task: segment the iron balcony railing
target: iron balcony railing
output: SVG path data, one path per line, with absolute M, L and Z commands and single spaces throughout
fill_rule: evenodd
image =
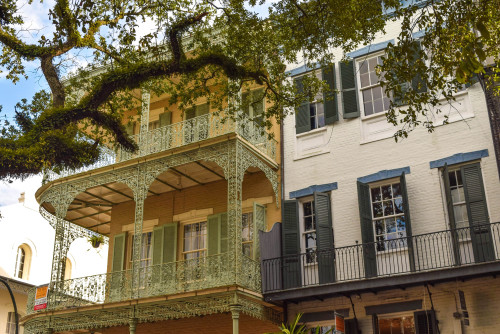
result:
M 129 160 L 172 149 L 214 138 L 228 134 L 234 133 L 239 135 L 251 144 L 259 151 L 276 162 L 277 142 L 274 138 L 270 138 L 266 130 L 257 123 L 244 115 L 236 120 L 232 120 L 215 113 L 210 113 L 201 116 L 148 131 L 144 135 L 137 134 L 132 137 L 138 143 L 139 149 L 136 153 L 132 153 L 119 149 L 116 152 L 109 149 L 104 149 L 104 153 L 100 157 L 98 161 L 92 165 L 77 169 L 68 169 L 55 171 L 49 170 L 45 172 L 44 178 L 44 182 L 49 182 L 53 180 Z
M 225 253 L 216 255 L 156 265 L 140 268 L 137 279 L 139 284 L 133 285 L 134 278 L 132 270 L 128 270 L 65 280 L 51 283 L 49 288 L 47 308 L 39 311 L 50 311 L 115 302 L 119 302 L 133 299 L 167 295 L 213 288 L 236 284 L 256 292 L 261 292 L 261 283 L 260 266 L 258 262 L 243 255 L 237 274 L 235 268 L 229 265 L 229 254 Z M 32 288 L 28 295 L 27 314 L 35 313 L 34 307 L 36 288 Z
M 268 293 L 318 285 L 367 279 L 377 277 L 401 275 L 469 265 L 500 260 L 500 223 L 489 224 L 430 233 L 390 240 L 385 240 L 299 254 L 264 260 L 262 262 L 262 285 L 264 293 Z

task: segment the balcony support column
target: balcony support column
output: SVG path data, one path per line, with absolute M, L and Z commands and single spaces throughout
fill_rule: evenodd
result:
M 241 243 L 241 230 L 242 210 L 241 206 L 242 196 L 242 183 L 244 175 L 244 171 L 241 170 L 241 147 L 240 149 L 237 141 L 233 144 L 228 146 L 227 166 L 226 177 L 228 185 L 227 201 L 228 225 L 228 248 L 229 260 L 228 266 L 235 266 L 232 268 L 228 268 L 229 272 L 233 273 L 233 277 L 229 283 L 233 283 L 238 284 L 242 258 Z
M 234 305 L 230 305 L 230 309 L 232 317 L 233 327 L 233 334 L 239 334 L 239 318 L 242 307 L 243 306 L 236 304 L 232 304 Z
M 50 281 L 51 299 L 57 297 L 57 291 L 62 291 L 64 287 L 64 282 L 63 284 L 66 262 L 66 258 L 71 244 L 75 239 L 76 237 L 72 230 L 69 222 L 64 219 L 66 215 L 69 205 L 74 198 L 68 194 L 64 194 L 61 188 L 56 195 L 51 201 L 51 203 L 55 209 L 56 218 L 55 233 L 54 247 Z M 49 300 L 48 304 L 50 305 L 51 301 Z
M 142 104 L 140 124 L 139 143 L 139 149 L 142 150 L 146 147 L 147 143 L 147 134 L 149 126 L 149 122 L 150 100 L 150 93 L 147 89 L 142 89 Z
M 129 333 L 131 334 L 135 334 L 136 332 L 137 325 L 138 321 L 137 318 L 132 318 L 129 323 Z

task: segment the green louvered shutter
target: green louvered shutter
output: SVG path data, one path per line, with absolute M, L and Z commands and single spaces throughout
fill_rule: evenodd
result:
M 171 124 L 172 112 L 164 112 L 159 115 L 159 123 L 160 127 L 167 126 Z
M 346 119 L 359 117 L 360 113 L 359 108 L 357 92 L 356 75 L 355 64 L 354 60 L 351 60 L 346 63 L 342 62 L 339 63 L 341 83 L 341 90 L 343 110 L 343 118 Z
M 448 213 L 449 225 L 450 232 L 451 236 L 453 250 L 455 265 L 460 265 L 460 253 L 458 239 L 459 239 L 456 231 L 456 227 L 453 204 L 450 185 L 449 176 L 449 172 L 447 164 L 445 164 L 442 173 L 446 199 L 446 204 Z
M 297 200 L 285 200 L 283 204 L 282 242 L 283 252 L 283 288 L 287 289 L 301 286 L 301 273 L 300 250 L 300 232 L 299 227 L 298 204 Z
M 310 106 L 309 102 L 303 102 L 295 112 L 296 128 L 296 134 L 307 132 L 311 130 L 310 117 Z M 297 91 L 297 93 L 301 94 L 304 92 L 304 88 L 302 80 L 302 76 L 293 80 Z
M 339 118 L 337 104 L 337 94 L 335 91 L 336 87 L 335 80 L 335 63 L 330 67 L 322 69 L 322 80 L 326 82 L 330 90 L 330 91 L 323 92 L 324 107 L 325 117 L 325 124 L 332 124 L 340 119 Z
M 330 204 L 330 196 L 325 193 L 314 193 L 314 208 L 316 223 L 316 237 L 318 270 L 319 282 L 320 284 L 331 283 L 335 281 L 335 256 L 333 234 L 333 229 Z
M 264 93 L 264 89 L 259 89 L 254 91 L 253 92 L 253 101 L 255 101 L 252 105 L 253 112 L 253 116 L 255 121 L 259 126 L 263 126 L 264 122 L 263 116 L 264 112 L 264 100 L 262 97 Z
M 470 228 L 471 240 L 473 248 L 475 262 L 482 262 L 495 260 L 495 255 L 489 222 L 489 218 L 481 171 L 480 163 L 475 163 L 468 165 L 462 166 L 461 171 L 464 189 Z
M 258 261 L 260 258 L 260 248 L 259 235 L 259 231 L 266 231 L 266 207 L 255 202 L 253 204 L 253 223 L 254 229 L 253 236 L 254 240 L 253 244 L 254 254 L 254 259 Z
M 220 217 L 221 216 L 218 214 L 207 216 L 208 238 L 208 256 L 219 254 L 220 238 Z
M 423 311 L 414 312 L 415 334 L 437 334 L 438 332 L 437 323 L 436 319 L 435 312 L 431 310 Z
M 163 263 L 168 263 L 176 261 L 177 244 L 178 234 L 178 222 L 175 222 L 163 225 L 163 255 L 162 257 Z
M 127 134 L 131 136 L 134 135 L 135 122 L 130 122 L 125 125 L 126 131 Z
M 371 205 L 370 189 L 368 185 L 358 181 L 357 183 L 358 193 L 358 202 L 360 217 L 360 221 L 362 237 L 362 249 L 364 261 L 365 275 L 366 279 L 377 275 L 377 269 L 375 245 L 373 226 L 372 218 Z
M 206 104 L 203 104 L 196 106 L 196 116 L 200 116 L 205 115 L 209 113 L 209 103 L 204 103 Z
M 193 107 L 188 109 L 185 111 L 185 119 L 188 120 L 193 118 L 196 117 L 196 109 L 197 108 Z
M 220 226 L 219 224 L 220 230 L 220 239 L 219 252 L 222 253 L 226 253 L 228 249 L 228 224 L 227 213 L 221 213 L 222 214 L 219 214 L 220 219 L 219 217 Z
M 250 116 L 250 111 L 249 98 L 250 94 L 249 92 L 245 92 L 241 94 L 241 99 L 242 109 L 246 116 Z
M 114 236 L 113 250 L 112 265 L 112 269 L 111 267 L 112 272 L 122 271 L 124 269 L 125 255 L 125 249 L 127 232 L 122 233 Z
M 164 245 L 163 240 L 164 242 L 163 236 L 164 238 L 164 226 L 156 226 L 158 227 L 154 227 L 152 235 L 152 261 L 153 265 L 163 264 L 163 249 Z
M 403 204 L 404 217 L 406 229 L 407 240 L 408 256 L 409 266 L 411 271 L 415 271 L 415 260 L 413 244 L 412 231 L 411 224 L 409 203 L 405 175 L 404 171 L 400 177 L 400 186 Z

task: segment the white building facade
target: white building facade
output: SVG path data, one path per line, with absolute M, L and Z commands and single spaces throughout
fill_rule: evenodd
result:
M 290 72 L 299 90 L 301 76 L 315 72 L 339 92 L 333 102 L 304 104 L 295 115 L 284 120 L 284 215 L 282 227 L 281 257 L 263 256 L 263 283 L 266 300 L 285 303 L 289 320 L 299 312 L 306 313 L 301 320 L 312 326 L 332 326 L 335 312 L 342 314 L 347 320 L 345 333 L 498 333 L 500 321 L 495 315 L 500 306 L 500 286 L 496 275 L 500 269 L 500 185 L 485 97 L 479 83 L 467 88 L 456 95 L 456 102 L 443 107 L 444 112 L 433 119 L 437 126 L 432 134 L 421 128 L 410 133 L 409 137 L 396 143 L 393 136 L 397 129 L 388 123 L 385 116 L 390 101 L 382 92 L 375 69 L 388 43 L 394 41 L 398 34 L 397 22 L 387 26 L 387 34 L 378 38 L 373 44 L 349 54 L 350 63 L 336 63 L 334 70 L 309 69 L 304 66 L 290 66 Z M 449 124 L 442 125 L 446 115 Z
M 1 207 L 0 231 L 0 275 L 2 279 L 7 280 L 13 290 L 20 320 L 26 313 L 28 291 L 40 285 L 48 284 L 50 280 L 52 257 L 54 245 L 54 228 L 41 216 L 37 206 L 31 206 L 29 199 L 25 202 L 25 196 L 23 192 L 19 199 L 19 203 Z M 93 248 L 86 238 L 82 238 L 75 240 L 65 260 L 65 278 L 70 279 L 77 279 L 81 277 L 93 275 L 106 269 L 108 245 L 102 245 L 98 248 Z M 10 296 L 5 286 L 0 284 L 0 333 L 10 334 L 15 333 L 14 320 L 14 311 Z M 22 333 L 22 326 L 19 331 Z

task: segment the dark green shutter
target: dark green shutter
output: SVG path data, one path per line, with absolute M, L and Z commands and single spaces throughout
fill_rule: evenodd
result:
M 177 261 L 176 255 L 177 249 L 178 229 L 178 225 L 177 221 L 172 223 L 166 224 L 163 227 L 163 254 L 162 259 L 163 263 L 168 263 Z
M 220 236 L 220 215 L 216 214 L 215 215 L 211 215 L 207 217 L 208 239 L 208 256 L 219 254 Z
M 134 135 L 135 122 L 130 122 L 125 125 L 126 131 L 127 134 L 131 136 Z
M 335 82 L 335 66 L 334 63 L 331 67 L 323 68 L 322 71 L 322 80 L 326 82 L 329 88 L 329 91 L 323 92 L 324 107 L 325 117 L 325 124 L 333 124 L 334 122 L 339 120 L 337 105 L 337 94 L 335 91 L 336 87 Z
M 345 119 L 358 117 L 360 115 L 357 92 L 356 75 L 355 63 L 354 60 L 350 60 L 348 63 L 342 62 L 339 63 L 341 82 L 341 90 L 343 110 L 343 118 Z
M 454 257 L 455 265 L 460 265 L 460 253 L 458 239 L 458 235 L 456 230 L 456 226 L 454 214 L 454 210 L 452 198 L 451 193 L 449 178 L 449 172 L 447 164 L 445 163 L 442 173 L 443 180 L 445 191 L 447 211 L 448 211 L 449 227 L 452 244 Z
M 249 92 L 244 92 L 243 94 L 242 92 L 241 99 L 242 109 L 247 116 L 251 115 L 250 114 L 250 112 L 249 103 L 250 103 L 249 98 L 250 95 Z
M 198 105 L 195 107 L 196 113 L 195 111 L 196 116 L 200 116 L 205 115 L 209 113 L 209 103 L 205 103 L 205 104 Z
M 298 204 L 297 200 L 285 200 L 283 204 L 282 246 L 283 248 L 283 288 L 286 289 L 301 286 L 301 273 L 300 250 L 300 231 L 299 227 Z
M 154 227 L 152 235 L 152 261 L 153 265 L 163 264 L 163 256 L 164 238 L 163 240 L 164 234 L 164 226 L 156 226 L 158 227 Z
M 296 134 L 307 132 L 311 130 L 310 117 L 310 106 L 309 102 L 303 102 L 295 112 L 296 128 Z M 304 94 L 304 88 L 302 80 L 302 76 L 293 80 L 298 94 Z
M 482 262 L 495 260 L 495 256 L 491 232 L 484 188 L 481 172 L 481 168 L 479 162 L 474 164 L 466 165 L 461 167 L 462 178 L 464 186 L 465 198 L 467 207 L 468 217 L 470 228 L 471 240 L 473 248 L 475 262 Z
M 367 278 L 377 276 L 377 269 L 375 245 L 373 226 L 372 218 L 371 205 L 370 189 L 368 185 L 358 181 L 357 183 L 358 193 L 358 202 L 360 217 L 360 221 L 362 237 L 362 249 L 365 271 L 365 277 Z
M 438 332 L 437 323 L 436 319 L 435 312 L 431 310 L 426 311 L 422 311 L 414 312 L 415 334 L 437 334 Z
M 359 334 L 357 319 L 355 318 L 353 319 L 345 319 L 344 323 L 345 325 L 345 330 L 344 334 Z
M 266 231 L 266 207 L 255 202 L 253 204 L 253 222 L 254 230 L 253 235 L 254 241 L 253 239 L 254 259 L 260 262 L 260 248 L 259 235 L 259 231 Z
M 335 257 L 332 220 L 330 205 L 330 196 L 325 193 L 314 193 L 314 208 L 316 223 L 316 237 L 317 253 L 319 284 L 331 283 L 335 281 Z
M 188 120 L 193 118 L 196 117 L 196 109 L 197 108 L 193 107 L 188 109 L 185 111 L 185 119 Z
M 223 253 L 227 252 L 228 248 L 228 226 L 227 213 L 223 213 L 219 214 L 219 220 L 220 236 L 219 253 Z
M 167 126 L 171 124 L 172 112 L 164 112 L 159 115 L 159 123 L 160 127 Z
M 415 271 L 415 260 L 413 244 L 412 233 L 409 204 L 406 184 L 405 173 L 403 172 L 400 177 L 400 187 L 402 196 L 404 216 L 405 221 L 407 238 L 408 258 L 410 269 L 411 271 Z
M 124 269 L 125 255 L 126 238 L 127 234 L 128 233 L 124 232 L 123 233 L 115 235 L 114 238 L 113 249 L 112 266 L 111 270 L 112 272 L 121 271 Z

